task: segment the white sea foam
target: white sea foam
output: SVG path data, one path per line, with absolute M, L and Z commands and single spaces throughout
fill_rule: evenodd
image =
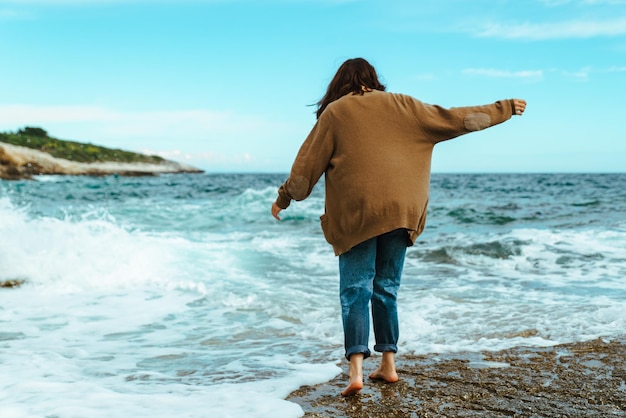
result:
M 521 345 L 550 345 L 611 335 L 621 335 L 626 326 L 626 302 L 622 296 L 626 294 L 626 284 L 623 280 L 624 264 L 626 257 L 626 234 L 622 232 L 585 230 L 573 231 L 556 231 L 533 229 L 518 229 L 505 234 L 481 237 L 485 243 L 515 241 L 519 250 L 501 258 L 482 254 L 467 248 L 467 243 L 475 242 L 476 238 L 461 233 L 445 239 L 449 254 L 455 261 L 442 272 L 440 268 L 429 272 L 424 278 L 424 266 L 418 257 L 409 257 L 400 294 L 401 323 L 404 349 L 416 352 L 475 350 L 496 350 Z M 409 250 L 418 253 L 424 249 Z
M 62 220 L 44 217 L 31 218 L 4 198 L 0 200 L 0 279 L 18 278 L 28 280 L 22 288 L 0 292 L 0 346 L 4 347 L 0 360 L 1 375 L 15 377 L 0 383 L 0 417 L 74 416 L 107 417 L 114 411 L 116 416 L 189 417 L 222 416 L 294 417 L 303 414 L 299 406 L 281 399 L 300 385 L 320 382 L 337 375 L 338 367 L 331 362 L 308 365 L 301 359 L 294 359 L 290 349 L 263 352 L 281 341 L 271 341 L 283 334 L 294 336 L 294 319 L 280 310 L 276 300 L 259 298 L 273 294 L 271 289 L 249 273 L 234 251 L 243 237 L 237 232 L 228 237 L 207 235 L 205 241 L 195 243 L 182 238 L 125 230 L 108 217 L 84 220 Z M 266 315 L 255 324 L 255 316 L 274 309 L 276 317 Z M 250 333 L 251 327 L 261 329 L 259 333 Z M 185 360 L 172 365 L 181 355 Z
M 169 242 L 137 233 L 132 234 L 109 221 L 97 219 L 79 222 L 68 222 L 53 218 L 28 219 L 23 211 L 16 211 L 6 207 L 6 199 L 1 209 L 0 232 L 3 238 L 0 244 L 0 264 L 4 278 L 15 278 L 26 279 L 29 283 L 66 289 L 121 288 L 145 282 L 167 282 L 172 276 L 172 260 L 167 249 Z

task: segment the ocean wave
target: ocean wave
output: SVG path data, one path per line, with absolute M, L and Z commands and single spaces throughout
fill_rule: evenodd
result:
M 499 225 L 505 225 L 517 221 L 517 217 L 514 217 L 490 211 L 481 211 L 471 208 L 457 208 L 447 212 L 447 216 L 460 223 L 467 224 Z
M 572 203 L 571 206 L 578 207 L 585 207 L 598 206 L 602 204 L 603 203 L 599 200 L 595 199 L 594 200 L 583 202 L 577 203 L 579 202 Z
M 46 216 L 30 217 L 27 208 L 16 207 L 6 198 L 0 198 L 0 234 L 3 238 L 0 242 L 0 280 L 19 280 L 31 285 L 55 286 L 69 290 L 81 290 L 106 287 L 119 288 L 148 283 L 169 283 L 176 270 L 176 260 L 171 250 L 177 239 L 155 236 L 136 231 L 131 231 L 120 225 L 104 210 L 89 212 L 79 216 L 69 216 L 62 220 Z
M 486 236 L 478 234 L 445 234 L 433 237 L 430 242 L 422 241 L 407 253 L 407 259 L 430 264 L 458 269 L 462 268 L 483 271 L 507 277 L 521 277 L 526 274 L 557 277 L 552 282 L 603 282 L 605 286 L 618 287 L 625 268 L 624 263 L 626 256 L 626 231 L 612 230 L 571 230 L 515 229 L 508 232 Z
M 501 241 L 495 241 L 480 243 L 474 243 L 467 245 L 453 245 L 422 250 L 415 253 L 414 257 L 426 262 L 457 265 L 461 265 L 466 256 L 484 257 L 503 260 L 510 259 L 511 257 L 521 255 L 523 246 L 530 244 L 530 242 L 517 240 L 505 239 Z

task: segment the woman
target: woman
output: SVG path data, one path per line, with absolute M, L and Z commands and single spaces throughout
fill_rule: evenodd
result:
M 356 394 L 363 388 L 362 363 L 371 354 L 368 346 L 370 301 L 376 343 L 373 350 L 383 353 L 380 367 L 368 377 L 394 383 L 399 379 L 394 365 L 399 333 L 396 300 L 407 246 L 412 245 L 424 228 L 428 201 L 431 158 L 435 144 L 467 133 L 484 129 L 506 121 L 514 114 L 522 115 L 527 103 L 520 99 L 503 100 L 487 105 L 447 109 L 423 103 L 410 96 L 385 92 L 374 68 L 363 58 L 345 60 L 328 86 L 326 94 L 318 103 L 317 122 L 299 150 L 288 179 L 278 190 L 278 197 L 271 209 L 272 215 L 280 221 L 279 212 L 287 208 L 292 200 L 300 201 L 308 197 L 321 175 L 325 173 L 325 212 L 321 217 L 321 224 L 325 237 L 339 258 L 340 290 L 346 359 L 350 361 L 348 386 L 341 394 L 346 397 Z

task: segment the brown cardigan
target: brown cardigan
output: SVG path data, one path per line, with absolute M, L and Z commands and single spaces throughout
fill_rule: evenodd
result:
M 504 100 L 488 105 L 447 109 L 423 103 L 409 96 L 374 90 L 360 95 L 347 95 L 331 103 L 322 114 L 299 150 L 288 179 L 279 189 L 276 204 L 283 209 L 288 207 L 292 199 L 297 201 L 307 198 L 321 176 L 325 172 L 325 214 L 321 216 L 321 224 L 326 240 L 332 245 L 336 255 L 340 255 L 365 240 L 399 228 L 407 228 L 411 246 L 424 229 L 429 195 L 431 156 L 435 144 L 467 133 L 484 129 L 508 120 L 513 113 L 513 100 Z

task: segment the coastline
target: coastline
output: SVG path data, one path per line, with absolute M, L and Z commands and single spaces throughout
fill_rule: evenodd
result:
M 306 418 L 343 417 L 359 418 L 483 416 L 496 417 L 591 417 L 626 416 L 626 336 L 544 347 L 518 347 L 495 352 L 433 354 L 416 356 L 397 356 L 397 365 L 400 381 L 392 385 L 367 379 L 361 394 L 348 398 L 338 395 L 347 383 L 347 362 L 341 363 L 342 373 L 329 382 L 313 386 L 305 386 L 291 393 L 286 399 L 301 406 Z M 364 362 L 364 375 L 371 373 L 379 361 L 378 355 Z
M 204 171 L 186 164 L 165 160 L 160 164 L 141 163 L 103 162 L 83 163 L 54 157 L 44 152 L 16 145 L 0 142 L 0 179 L 12 180 L 29 179 L 36 175 L 80 175 L 103 176 L 107 175 L 136 176 L 147 176 L 170 173 L 201 173 Z

